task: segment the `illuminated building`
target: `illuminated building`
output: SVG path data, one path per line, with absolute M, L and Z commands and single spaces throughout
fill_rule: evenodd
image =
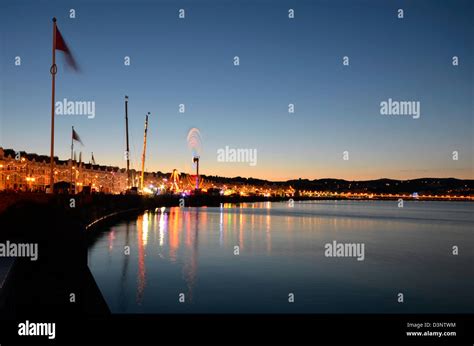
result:
M 0 147 L 0 191 L 4 190 L 44 192 L 49 184 L 49 173 L 50 157 L 45 155 L 40 155 L 23 152 L 17 152 L 11 149 L 4 149 Z M 79 193 L 85 189 L 98 192 L 118 194 L 126 190 L 127 184 L 127 173 L 125 168 L 115 167 L 72 161 L 72 181 L 76 188 L 76 192 Z M 55 156 L 55 186 L 71 182 L 71 160 L 60 160 Z M 145 173 L 145 180 L 146 184 L 152 184 L 156 178 L 155 173 Z M 131 176 L 138 177 L 138 173 L 134 170 L 130 170 Z

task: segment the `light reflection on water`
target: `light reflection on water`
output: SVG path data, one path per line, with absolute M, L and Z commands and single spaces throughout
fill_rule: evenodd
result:
M 134 220 L 119 223 L 100 236 L 89 249 L 89 266 L 112 312 L 163 313 L 198 312 L 287 312 L 474 312 L 474 281 L 471 268 L 474 260 L 473 209 L 474 204 L 445 202 L 405 202 L 405 208 L 398 208 L 396 201 L 320 201 L 296 203 L 292 209 L 285 203 L 257 203 L 237 205 L 224 204 L 219 208 L 168 208 L 145 212 Z M 363 242 L 365 246 L 365 261 L 359 262 L 352 258 L 328 258 L 324 256 L 324 244 L 334 241 L 342 242 Z M 403 304 L 397 304 L 396 297 L 397 292 L 403 292 L 407 301 Z M 452 245 L 460 246 L 460 256 L 452 256 Z M 287 299 L 290 292 L 295 294 L 295 303 L 290 304 Z M 178 303 L 179 293 L 185 293 L 185 303 Z M 130 256 L 125 255 L 124 246 L 130 246 Z M 235 246 L 239 247 L 239 256 L 234 255 Z

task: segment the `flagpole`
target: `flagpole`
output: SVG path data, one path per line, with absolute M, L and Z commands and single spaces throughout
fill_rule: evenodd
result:
M 73 191 L 73 156 L 74 138 L 74 126 L 72 126 L 71 139 L 71 171 L 70 188 L 70 192 L 72 195 Z
M 55 62 L 56 34 L 56 19 L 54 16 L 52 20 L 53 22 L 53 35 L 52 58 L 52 65 L 50 71 L 52 78 L 52 87 L 51 110 L 51 139 L 50 156 L 51 154 L 50 161 L 50 193 L 54 193 L 54 123 L 55 113 L 54 109 L 55 103 L 55 76 L 57 72 L 57 67 Z
M 144 140 L 143 148 L 142 161 L 142 166 L 140 186 L 140 189 L 143 190 L 144 186 L 144 173 L 145 165 L 146 149 L 147 141 L 148 121 L 150 113 L 149 111 L 146 115 L 145 121 Z
M 128 96 L 125 96 L 125 111 L 126 131 L 126 145 L 127 165 L 127 185 L 126 187 L 127 189 L 134 184 L 130 185 L 130 159 L 129 142 L 128 123 Z

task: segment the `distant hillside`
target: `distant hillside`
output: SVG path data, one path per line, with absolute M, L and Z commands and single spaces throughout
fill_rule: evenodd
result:
M 332 179 L 328 178 L 311 180 L 307 179 L 298 179 L 281 182 L 275 182 L 259 179 L 238 177 L 230 178 L 215 176 L 202 176 L 209 181 L 222 184 L 244 184 L 260 186 L 291 186 L 297 190 L 323 191 L 360 193 L 364 192 L 377 193 L 406 193 L 411 194 L 415 192 L 422 194 L 455 194 L 474 195 L 474 180 L 466 180 L 451 178 L 426 178 L 407 180 L 382 179 L 363 181 L 349 181 L 341 179 Z

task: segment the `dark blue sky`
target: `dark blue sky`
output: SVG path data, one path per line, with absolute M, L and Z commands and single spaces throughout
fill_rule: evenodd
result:
M 349 179 L 439 177 L 474 178 L 473 107 L 473 1 L 304 1 L 8 1 L 0 3 L 1 51 L 0 146 L 49 155 L 51 79 L 49 72 L 51 58 L 52 16 L 58 17 L 58 25 L 81 68 L 81 74 L 67 71 L 59 52 L 56 99 L 95 101 L 96 117 L 57 115 L 56 120 L 56 154 L 65 159 L 69 157 L 71 125 L 75 126 L 85 145 L 79 148 L 88 159 L 92 150 L 98 163 L 124 166 L 124 95 L 130 96 L 129 111 L 133 168 L 139 168 L 145 112 L 151 111 L 149 134 L 147 170 L 191 170 L 191 158 L 185 137 L 191 127 L 199 127 L 202 138 L 201 168 L 204 174 L 236 175 L 275 179 L 336 177 Z M 408 116 L 381 116 L 380 102 L 389 99 L 421 102 L 421 117 L 415 120 Z M 217 149 L 226 147 L 258 149 L 258 163 L 254 168 L 245 163 L 217 163 Z M 455 67 L 450 63 L 453 55 L 459 56 L 460 65 Z M 405 19 L 397 19 L 397 8 L 404 8 Z M 178 19 L 179 8 L 186 9 L 186 19 Z M 288 114 L 288 103 L 295 103 L 296 113 Z M 295 20 L 288 19 L 288 8 L 295 9 Z M 351 66 L 342 66 L 342 58 L 347 54 Z M 185 114 L 177 113 L 180 102 L 186 105 Z M 131 66 L 124 66 L 124 56 L 131 56 Z M 70 8 L 76 9 L 76 19 L 69 19 Z M 15 55 L 22 58 L 21 66 L 14 66 Z M 459 150 L 459 161 L 453 161 L 451 153 Z M 233 66 L 233 58 L 240 56 L 240 67 Z M 349 152 L 349 161 L 342 160 L 345 149 Z

